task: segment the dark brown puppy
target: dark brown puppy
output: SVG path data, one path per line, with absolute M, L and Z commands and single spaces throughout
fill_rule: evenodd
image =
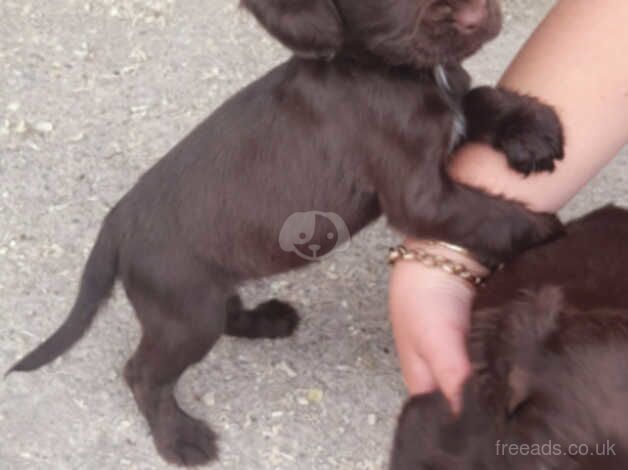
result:
M 411 399 L 402 412 L 393 450 L 391 470 L 403 470 L 526 469 L 592 470 L 601 468 L 615 470 L 628 468 L 628 297 L 628 211 L 608 206 L 570 224 L 565 238 L 522 255 L 496 276 L 480 296 L 470 335 L 469 347 L 475 371 L 465 388 L 464 410 L 459 418 L 453 418 L 441 393 Z
M 295 56 L 231 98 L 144 175 L 108 215 L 88 261 L 76 303 L 66 322 L 54 335 L 15 366 L 12 370 L 34 370 L 59 356 L 80 338 L 119 277 L 142 325 L 142 339 L 124 374 L 142 413 L 146 416 L 160 454 L 170 462 L 192 465 L 205 462 L 216 456 L 214 437 L 206 425 L 181 411 L 172 393 L 177 380 L 187 367 L 203 358 L 223 333 L 246 337 L 279 337 L 291 334 L 299 319 L 291 306 L 274 300 L 246 312 L 235 294 L 238 283 L 302 266 L 385 213 L 392 226 L 408 234 L 437 237 L 469 247 L 492 264 L 561 230 L 558 221 L 552 216 L 530 214 L 523 207 L 450 182 L 445 173 L 446 161 L 467 117 L 469 139 L 486 141 L 505 151 L 512 166 L 524 172 L 552 169 L 554 159 L 563 157 L 561 127 L 553 111 L 532 99 L 501 90 L 482 88 L 469 92 L 469 77 L 458 63 L 498 33 L 501 17 L 496 0 L 243 0 L 244 4 L 274 36 L 294 51 Z

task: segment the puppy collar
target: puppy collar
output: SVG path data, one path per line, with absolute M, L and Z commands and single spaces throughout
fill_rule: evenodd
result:
M 445 69 L 442 64 L 438 64 L 433 68 L 433 73 L 436 84 L 443 98 L 451 110 L 454 116 L 453 123 L 450 136 L 449 151 L 453 151 L 466 136 L 466 120 L 460 105 L 453 96 L 453 91 Z
M 433 71 L 435 80 L 438 86 L 441 90 L 445 92 L 449 95 L 452 91 L 452 89 L 444 67 L 442 64 L 439 64 L 434 67 Z

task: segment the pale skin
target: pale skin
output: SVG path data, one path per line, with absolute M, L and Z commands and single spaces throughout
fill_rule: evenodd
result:
M 552 174 L 540 174 L 525 178 L 509 169 L 504 156 L 487 146 L 475 144 L 463 147 L 454 158 L 450 172 L 456 180 L 523 203 L 532 211 L 555 212 L 561 208 L 607 164 L 628 141 L 628 0 L 560 0 L 519 53 L 500 81 L 501 86 L 532 95 L 553 106 L 560 115 L 566 134 L 566 157 Z M 391 273 L 389 291 L 390 317 L 404 379 L 410 394 L 419 394 L 441 389 L 455 410 L 459 410 L 461 387 L 471 371 L 465 344 L 475 289 L 450 274 L 424 267 L 416 262 L 397 262 Z M 442 249 L 444 255 L 462 261 L 480 274 L 487 272 L 481 265 L 462 255 Z M 422 245 L 420 240 L 407 239 L 407 246 Z

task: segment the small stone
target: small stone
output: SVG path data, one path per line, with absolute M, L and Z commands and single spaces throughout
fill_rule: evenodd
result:
M 45 256 L 49 256 L 54 258 L 58 258 L 62 256 L 64 252 L 63 248 L 60 245 L 52 243 L 54 244 L 49 245 L 44 251 Z
M 214 406 L 215 404 L 215 396 L 213 392 L 208 392 L 202 397 L 202 401 L 208 406 Z
M 53 124 L 50 122 L 45 121 L 41 121 L 34 124 L 33 128 L 38 132 L 45 134 L 52 132 L 54 128 Z
M 27 130 L 27 125 L 25 121 L 23 120 L 19 120 L 15 125 L 13 129 L 16 134 L 24 134 Z
M 134 114 L 142 114 L 142 115 L 146 114 L 147 111 L 149 107 L 148 105 L 138 105 L 136 106 L 132 106 L 130 109 L 130 111 Z
M 374 426 L 377 422 L 377 416 L 374 414 L 369 414 L 367 418 L 367 421 L 370 426 Z
M 129 57 L 130 58 L 137 61 L 141 62 L 145 62 L 148 58 L 148 57 L 145 51 L 138 47 L 136 47 L 130 52 Z
M 291 378 L 296 378 L 297 374 L 287 362 L 283 361 L 282 361 L 276 365 L 276 368 L 281 371 L 285 373 Z
M 130 427 L 131 426 L 131 422 L 128 420 L 124 420 L 120 422 L 117 427 L 117 430 L 121 431 Z
M 90 53 L 89 46 L 87 43 L 83 42 L 80 46 L 80 48 L 73 51 L 73 54 L 79 58 L 84 60 L 88 57 Z
M 21 106 L 19 102 L 12 102 L 7 105 L 7 109 L 12 112 L 14 112 L 20 109 L 20 105 Z
M 273 293 L 276 293 L 287 286 L 289 284 L 287 281 L 277 280 L 279 281 L 274 281 L 270 284 L 270 288 Z
M 322 390 L 318 389 L 310 389 L 307 394 L 307 400 L 311 403 L 320 403 L 323 399 L 324 393 Z
M 68 138 L 67 141 L 68 142 L 74 143 L 79 142 L 84 139 L 84 133 L 82 132 L 80 132 Z
M 87 407 L 86 403 L 82 400 L 78 399 L 75 399 L 73 400 L 77 407 L 81 409 L 82 410 L 86 410 L 87 408 Z

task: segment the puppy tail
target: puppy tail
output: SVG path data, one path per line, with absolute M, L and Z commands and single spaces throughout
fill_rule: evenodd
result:
M 72 347 L 84 334 L 90 326 L 101 304 L 110 294 L 117 276 L 117 267 L 118 249 L 109 215 L 105 220 L 85 267 L 82 277 L 79 292 L 73 308 L 63 324 L 51 336 L 35 349 L 14 365 L 6 372 L 5 376 L 15 371 L 31 371 L 51 362 Z

